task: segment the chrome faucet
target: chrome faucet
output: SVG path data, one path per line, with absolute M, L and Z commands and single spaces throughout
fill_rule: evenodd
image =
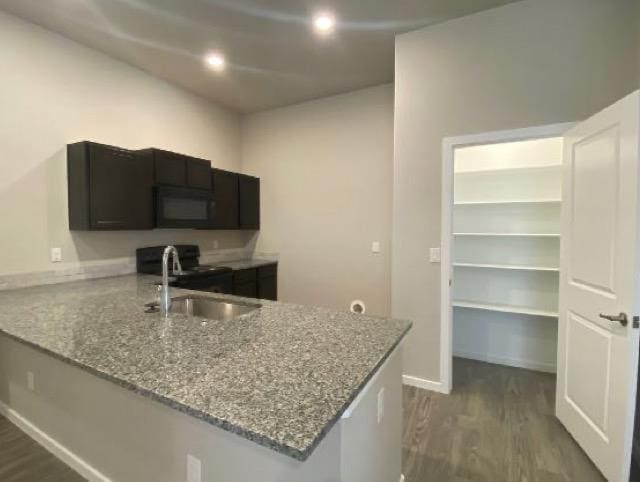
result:
M 169 255 L 171 255 L 172 253 L 173 265 L 172 273 L 178 274 L 182 274 L 182 270 L 177 249 L 171 245 L 166 247 L 163 253 L 162 264 L 162 285 L 160 289 L 160 312 L 162 316 L 166 316 L 168 314 L 171 307 L 171 300 L 169 282 L 168 263 Z

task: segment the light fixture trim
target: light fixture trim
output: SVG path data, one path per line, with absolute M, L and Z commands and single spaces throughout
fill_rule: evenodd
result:
M 217 72 L 225 71 L 226 65 L 226 59 L 223 53 L 219 51 L 213 51 L 206 54 L 205 58 L 205 62 L 208 67 Z
M 314 29 L 316 32 L 322 35 L 326 35 L 331 33 L 335 30 L 336 24 L 336 18 L 335 14 L 329 11 L 320 11 L 313 15 L 312 21 Z

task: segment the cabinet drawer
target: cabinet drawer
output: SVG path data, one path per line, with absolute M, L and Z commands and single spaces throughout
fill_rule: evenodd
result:
M 257 277 L 256 268 L 249 268 L 251 269 L 246 269 L 234 271 L 234 283 L 256 282 Z
M 277 264 L 276 263 L 263 266 L 258 267 L 258 277 L 261 278 L 275 276 L 277 275 Z

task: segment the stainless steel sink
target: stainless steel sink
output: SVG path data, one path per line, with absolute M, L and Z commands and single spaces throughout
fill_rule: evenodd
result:
M 202 318 L 213 320 L 227 321 L 242 315 L 248 314 L 262 306 L 260 304 L 256 304 L 240 302 L 232 302 L 201 296 L 187 295 L 173 298 L 170 310 L 171 313 L 177 313 Z

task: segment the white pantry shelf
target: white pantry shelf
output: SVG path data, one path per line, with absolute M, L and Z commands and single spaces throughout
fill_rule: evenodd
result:
M 511 174 L 509 173 L 522 174 L 533 173 L 543 171 L 550 171 L 548 170 L 556 171 L 562 169 L 562 164 L 558 163 L 559 164 L 548 164 L 533 166 L 504 167 L 488 169 L 476 170 L 468 170 L 462 171 L 458 170 L 454 170 L 454 175 L 457 176 L 485 174 L 490 175 Z
M 510 270 L 532 271 L 553 272 L 559 272 L 559 268 L 555 267 L 545 266 L 519 265 L 497 264 L 469 263 L 454 262 L 453 267 L 474 268 L 499 269 Z
M 498 205 L 521 204 L 557 204 L 562 203 L 560 199 L 521 199 L 517 200 L 500 200 L 478 201 L 463 201 L 454 203 L 455 206 L 475 206 Z
M 465 236 L 488 237 L 548 237 L 546 238 L 553 237 L 559 238 L 561 234 L 555 233 L 507 233 L 485 232 L 487 233 L 479 232 L 454 232 L 453 235 L 456 236 Z
M 451 305 L 454 307 L 476 309 L 490 311 L 519 314 L 536 316 L 554 318 L 558 318 L 558 312 L 534 308 L 488 303 L 481 303 L 472 301 L 454 300 Z

